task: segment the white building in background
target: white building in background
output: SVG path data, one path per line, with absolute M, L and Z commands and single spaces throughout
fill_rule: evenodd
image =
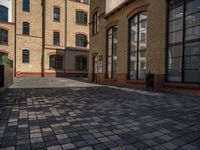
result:
M 106 13 L 110 12 L 112 10 L 116 7 L 121 4 L 125 1 L 127 0 L 107 0 L 106 3 Z

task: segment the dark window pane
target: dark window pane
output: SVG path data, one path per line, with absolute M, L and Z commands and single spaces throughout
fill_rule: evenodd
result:
M 0 44 L 8 44 L 8 31 L 3 29 L 0 29 Z
M 29 50 L 23 50 L 23 55 L 22 53 L 23 57 L 22 55 L 23 58 L 22 59 L 23 63 L 29 63 Z
M 56 7 L 54 7 L 54 21 L 60 21 L 60 8 Z
M 129 44 L 129 79 L 132 80 L 144 80 L 146 71 L 146 48 L 147 48 L 146 44 L 147 38 L 147 12 L 142 12 L 137 15 L 132 17 L 132 18 L 129 22 L 129 37 L 130 35 Z
M 87 38 L 87 36 L 79 34 L 77 34 L 76 37 L 76 46 L 79 47 L 87 47 L 88 43 Z
M 87 13 L 79 11 L 77 11 L 76 14 L 76 23 L 80 24 L 87 25 Z
M 30 24 L 27 22 L 23 22 L 23 34 L 25 35 L 29 35 L 30 34 L 30 30 L 29 32 L 30 28 Z
M 54 34 L 53 41 L 54 45 L 60 45 L 60 33 L 58 32 L 54 32 Z
M 63 68 L 63 56 L 57 55 L 52 55 L 51 57 L 50 55 L 49 61 L 49 65 L 50 69 L 62 70 Z
M 195 12 L 199 12 L 200 10 L 200 0 L 187 0 L 186 11 L 186 13 L 187 15 Z
M 115 79 L 117 75 L 117 43 L 118 45 L 117 36 L 117 26 L 114 26 L 108 30 L 107 33 L 107 61 L 106 63 L 107 67 L 106 65 L 107 71 L 107 78 L 111 79 Z
M 8 22 L 8 8 L 0 5 L 0 21 L 7 22 Z
M 75 62 L 76 60 L 76 70 L 81 71 L 87 71 L 87 57 L 83 56 L 77 56 Z
M 168 73 L 167 78 L 168 76 L 168 81 L 181 82 L 182 78 L 181 79 L 182 73 L 182 57 L 172 58 L 169 57 L 168 60 Z
M 23 0 L 23 11 L 25 11 L 29 12 L 30 10 L 30 0 Z

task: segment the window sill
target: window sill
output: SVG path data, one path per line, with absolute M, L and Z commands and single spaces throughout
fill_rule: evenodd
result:
M 174 88 L 178 88 L 191 89 L 200 89 L 200 85 L 191 84 L 181 83 L 164 83 L 163 85 L 164 87 L 168 87 L 171 88 L 169 87 Z
M 47 70 L 52 71 L 56 71 L 63 72 L 65 70 L 63 69 L 56 69 L 50 68 Z
M 56 23 L 60 23 L 62 21 L 58 20 L 52 20 Z
M 8 46 L 10 45 L 6 44 L 0 43 L 1 46 Z
M 76 25 L 83 26 L 87 27 L 89 25 L 87 24 L 76 23 Z

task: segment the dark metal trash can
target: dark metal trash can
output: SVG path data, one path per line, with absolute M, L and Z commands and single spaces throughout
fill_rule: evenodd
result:
M 146 75 L 146 90 L 153 90 L 154 88 L 154 74 L 150 73 L 149 73 L 147 74 Z
M 0 65 L 0 87 L 4 87 L 4 66 L 2 65 Z

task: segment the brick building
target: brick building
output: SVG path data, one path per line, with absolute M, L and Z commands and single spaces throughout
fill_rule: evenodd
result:
M 8 55 L 11 60 L 13 60 L 17 76 L 87 76 L 88 69 L 89 27 L 88 23 L 89 21 L 89 0 L 16 0 L 6 0 L 0 2 L 0 55 Z
M 200 12 L 200 0 L 112 0 L 108 1 L 104 0 L 92 0 L 90 6 L 90 30 L 89 73 L 89 81 L 96 81 L 100 83 L 107 84 L 145 89 L 145 74 L 150 73 L 154 74 L 155 90 L 161 91 L 169 91 L 195 95 L 200 95 Z

